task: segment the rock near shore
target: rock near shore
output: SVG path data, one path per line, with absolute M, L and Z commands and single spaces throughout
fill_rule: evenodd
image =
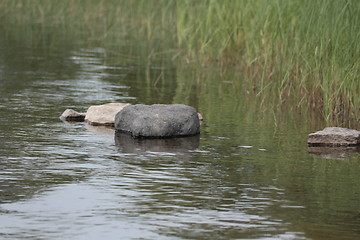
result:
M 116 114 L 115 121 L 115 127 L 116 131 L 128 134 L 135 138 L 166 138 L 186 136 L 196 135 L 200 133 L 200 122 L 197 111 L 192 107 L 181 104 L 172 104 L 168 105 L 164 104 L 160 104 L 148 105 L 138 104 L 136 105 L 132 105 L 126 106 L 123 110 Z
M 328 127 L 320 131 L 316 132 L 308 135 L 308 145 L 311 146 L 353 146 L 360 145 L 360 131 L 345 128 L 337 127 Z

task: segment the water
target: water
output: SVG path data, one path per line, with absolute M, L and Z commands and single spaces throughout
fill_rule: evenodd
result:
M 310 154 L 306 144 L 307 134 L 314 129 L 313 124 L 303 116 L 286 115 L 282 118 L 261 111 L 255 103 L 245 101 L 233 79 L 226 81 L 210 80 L 199 87 L 193 83 L 198 76 L 192 76 L 190 72 L 184 75 L 171 65 L 163 66 L 154 63 L 149 66 L 138 64 L 107 64 L 105 49 L 87 46 L 83 41 L 49 51 L 46 46 L 25 46 L 5 38 L 0 41 L 0 239 L 360 239 L 360 156 L 357 151 L 316 154 Z M 184 103 L 196 107 L 203 115 L 205 120 L 201 128 L 201 135 L 189 138 L 139 141 L 114 133 L 113 129 L 89 126 L 83 123 L 70 124 L 59 120 L 60 115 L 67 107 L 83 112 L 91 105 L 108 102 L 151 103 Z M 188 82 L 189 76 L 195 80 Z

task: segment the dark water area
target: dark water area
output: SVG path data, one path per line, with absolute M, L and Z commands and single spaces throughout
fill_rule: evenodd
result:
M 284 111 L 283 115 L 265 113 L 241 93 L 242 86 L 229 79 L 221 82 L 214 73 L 214 78 L 196 85 L 199 76 L 190 71 L 185 73 L 172 64 L 160 64 L 156 61 L 146 65 L 142 61 L 107 63 L 106 50 L 99 47 L 92 47 L 81 41 L 67 42 L 60 48 L 50 48 L 48 44 L 29 45 L 3 37 L 0 43 L 0 239 L 360 239 L 360 157 L 358 149 L 340 149 L 333 151 L 308 149 L 306 142 L 307 134 L 325 125 L 321 122 L 313 122 L 304 115 L 293 115 Z M 176 139 L 135 140 L 125 135 L 117 134 L 111 128 L 95 127 L 82 123 L 69 124 L 58 119 L 67 107 L 83 113 L 90 106 L 109 102 L 152 103 L 183 103 L 196 107 L 204 118 L 200 136 Z

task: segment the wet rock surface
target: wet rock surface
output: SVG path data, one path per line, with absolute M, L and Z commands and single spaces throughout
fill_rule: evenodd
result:
M 126 103 L 109 103 L 107 104 L 90 106 L 86 112 L 85 121 L 91 125 L 106 126 L 114 126 L 115 117 L 117 113 L 130 104 Z
M 62 114 L 60 117 L 61 120 L 66 121 L 83 122 L 85 118 L 85 113 L 80 113 L 72 109 L 66 109 Z
M 122 132 L 130 135 L 135 138 L 167 138 L 187 136 L 196 135 L 200 133 L 200 122 L 197 111 L 192 107 L 181 104 L 160 104 L 148 105 L 139 104 L 135 105 L 130 105 L 126 107 L 115 116 L 115 128 L 117 132 Z
M 345 128 L 337 127 L 328 127 L 318 132 L 317 132 L 309 134 L 308 137 L 308 145 L 311 146 L 353 146 L 360 145 L 360 131 Z

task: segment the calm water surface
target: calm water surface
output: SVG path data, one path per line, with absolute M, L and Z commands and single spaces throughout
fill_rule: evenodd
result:
M 231 79 L 199 87 L 186 85 L 174 66 L 130 64 L 106 64 L 104 48 L 87 48 L 85 43 L 77 43 L 68 48 L 49 51 L 43 47 L 27 47 L 10 40 L 0 38 L 0 239 L 261 239 L 360 239 L 360 155 L 355 151 L 330 153 L 321 155 L 309 154 L 306 142 L 307 133 L 315 130 L 304 118 L 288 117 L 281 119 L 262 115 L 253 104 L 244 101 Z M 70 124 L 60 121 L 58 117 L 67 107 L 84 112 L 91 105 L 109 102 L 151 103 L 183 103 L 195 106 L 203 115 L 205 120 L 199 137 L 165 140 L 138 141 L 123 135 L 116 135 L 113 129 L 89 126 L 83 123 Z

